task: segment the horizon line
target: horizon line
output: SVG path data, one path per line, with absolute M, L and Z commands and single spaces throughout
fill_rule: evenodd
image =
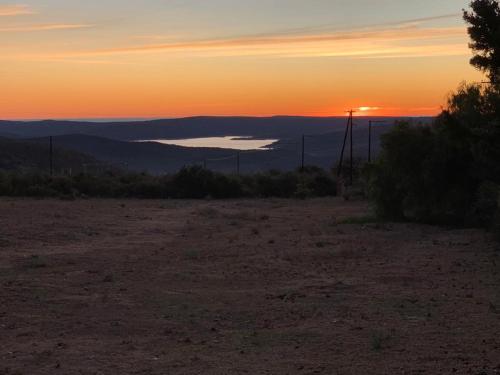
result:
M 36 122 L 53 121 L 82 122 L 96 123 L 115 122 L 146 122 L 168 120 L 197 119 L 195 118 L 242 118 L 259 119 L 282 118 L 316 118 L 320 119 L 337 118 L 345 118 L 349 116 L 347 115 L 267 115 L 260 116 L 256 115 L 195 115 L 189 116 L 167 117 L 159 116 L 161 117 L 100 117 L 56 118 L 24 118 L 0 119 L 3 122 Z M 368 115 L 356 116 L 356 118 L 432 118 L 438 115 L 426 115 L 422 114 L 420 115 Z

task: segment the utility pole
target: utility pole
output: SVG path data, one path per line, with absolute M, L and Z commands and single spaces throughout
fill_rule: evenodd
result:
M 303 172 L 305 168 L 305 135 L 303 135 L 302 138 L 302 150 L 301 167 L 301 171 Z
M 51 135 L 49 138 L 49 151 L 50 169 L 50 175 L 52 178 L 53 174 L 53 138 Z
M 368 152 L 368 162 L 371 163 L 371 159 L 372 141 L 372 120 L 370 120 L 369 123 L 369 135 Z
M 346 127 L 343 145 L 340 158 L 338 169 L 338 177 L 340 177 L 342 173 L 343 164 L 346 145 L 349 134 L 349 130 L 351 130 L 351 155 L 352 153 L 352 130 L 353 114 L 354 112 L 355 111 L 352 110 L 348 111 L 348 115 L 349 114 Z M 351 159 L 352 161 L 352 156 Z
M 350 136 L 350 184 L 352 187 L 353 183 L 353 173 L 354 169 L 353 164 L 353 119 L 352 110 L 350 114 L 351 119 Z

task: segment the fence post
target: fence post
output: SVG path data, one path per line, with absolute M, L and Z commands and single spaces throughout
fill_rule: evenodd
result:
M 237 161 L 236 159 L 237 165 L 237 174 L 239 177 L 240 173 L 240 151 L 238 151 L 236 157 Z
M 304 171 L 305 167 L 305 135 L 303 135 L 302 138 L 302 150 L 301 167 L 301 171 Z
M 49 138 L 49 151 L 50 169 L 50 175 L 52 178 L 53 174 L 53 138 L 51 135 Z
M 371 163 L 372 145 L 372 120 L 370 120 L 369 123 L 369 135 L 368 152 L 368 162 Z

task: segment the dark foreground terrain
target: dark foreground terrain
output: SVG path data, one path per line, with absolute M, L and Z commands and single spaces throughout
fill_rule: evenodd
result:
M 483 231 L 457 230 L 406 224 L 375 224 L 366 220 L 367 206 L 363 203 L 347 203 L 337 199 L 301 201 L 264 200 L 256 201 L 136 201 L 96 200 L 66 201 L 2 199 L 0 203 L 0 374 L 429 374 L 500 374 L 500 260 L 496 245 Z

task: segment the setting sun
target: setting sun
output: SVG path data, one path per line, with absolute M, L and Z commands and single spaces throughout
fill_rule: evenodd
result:
M 363 107 L 359 107 L 358 110 L 362 112 L 371 111 L 376 111 L 380 109 L 379 107 L 373 107 L 365 106 L 361 106 Z
M 436 115 L 447 94 L 463 80 L 476 81 L 479 76 L 469 65 L 466 28 L 457 9 L 466 5 L 466 1 L 444 0 L 438 5 L 428 0 L 416 7 L 387 0 L 378 1 L 376 9 L 364 1 L 355 1 L 348 5 L 338 0 L 320 0 L 313 3 L 283 0 L 229 3 L 225 0 L 181 2 L 153 1 L 146 6 L 140 2 L 125 1 L 121 2 L 76 1 L 62 3 L 33 0 L 26 4 L 0 5 L 0 37 L 3 41 L 0 58 L 2 67 L 1 118 L 7 119 L 140 117 L 147 118 L 201 115 L 304 115 L 325 116 L 340 115 L 355 102 L 376 102 L 378 106 L 363 106 L 358 109 L 366 115 Z

